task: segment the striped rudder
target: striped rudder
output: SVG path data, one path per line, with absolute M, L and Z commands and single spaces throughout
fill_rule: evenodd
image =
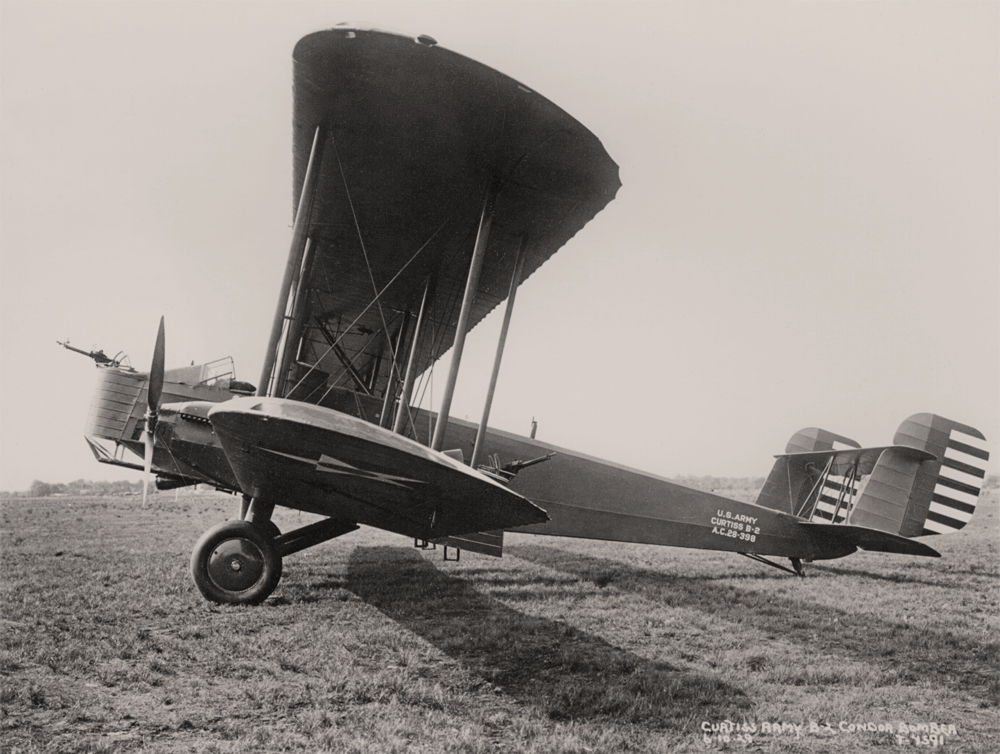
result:
M 939 463 L 923 465 L 929 468 L 926 479 L 919 486 L 922 501 L 926 499 L 927 512 L 920 534 L 924 535 L 949 533 L 963 528 L 972 517 L 984 481 L 987 462 L 989 458 L 985 437 L 977 429 L 931 414 L 917 414 L 905 420 L 896 433 L 894 443 L 920 448 L 936 455 Z
M 905 537 L 950 533 L 962 528 L 971 519 L 983 483 L 988 453 L 985 449 L 985 438 L 978 430 L 936 415 L 923 413 L 911 416 L 901 424 L 893 440 L 895 446 L 883 452 L 850 519 L 851 524 L 898 534 Z

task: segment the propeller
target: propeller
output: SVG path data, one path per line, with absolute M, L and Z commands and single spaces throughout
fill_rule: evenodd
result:
M 147 410 L 145 416 L 145 429 L 143 433 L 144 453 L 143 505 L 145 509 L 152 464 L 155 433 L 159 404 L 162 392 L 164 379 L 165 346 L 164 325 L 164 319 L 161 315 L 150 372 L 147 399 Z

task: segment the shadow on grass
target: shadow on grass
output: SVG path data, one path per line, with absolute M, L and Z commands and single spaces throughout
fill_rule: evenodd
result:
M 696 720 L 732 718 L 751 706 L 743 692 L 712 677 L 674 668 L 668 664 L 651 662 L 565 624 L 523 614 L 475 590 L 467 581 L 443 574 L 419 554 L 394 547 L 357 548 L 350 558 L 346 588 L 393 620 L 466 666 L 474 673 L 524 704 L 538 706 L 550 719 L 632 723 L 649 727 L 689 731 Z
M 913 584 L 941 588 L 954 588 L 954 582 L 943 579 L 924 578 L 918 575 L 907 573 L 879 573 L 858 568 L 839 566 L 833 566 L 823 563 L 812 563 L 807 566 L 808 570 L 828 574 L 867 578 L 877 581 L 907 584 Z M 979 571 L 972 569 L 953 569 L 949 571 L 949 575 L 955 577 L 991 577 L 991 573 L 985 570 Z
M 803 600 L 783 598 L 767 592 L 761 592 L 715 583 L 710 579 L 680 576 L 633 567 L 617 562 L 538 545 L 520 545 L 506 549 L 505 553 L 603 586 L 613 584 L 622 591 L 643 594 L 656 604 L 695 609 L 734 624 L 807 645 L 812 650 L 852 660 L 903 669 L 902 679 L 913 682 L 930 680 L 976 696 L 995 706 L 998 702 L 994 671 L 1000 658 L 1000 644 L 988 641 L 982 642 L 946 631 L 929 630 L 923 625 L 911 626 L 905 623 L 877 618 L 871 614 L 853 613 Z M 868 599 L 863 592 L 857 597 L 862 603 Z

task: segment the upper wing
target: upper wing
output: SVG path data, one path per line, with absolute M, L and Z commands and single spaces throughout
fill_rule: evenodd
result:
M 416 362 L 418 373 L 450 348 L 484 198 L 491 186 L 496 195 L 491 233 L 471 319 L 473 326 L 506 297 L 515 256 L 523 238 L 526 255 L 522 280 L 528 277 L 613 199 L 619 186 L 618 169 L 594 135 L 554 104 L 504 74 L 429 42 L 385 32 L 337 27 L 303 37 L 294 50 L 294 201 L 298 203 L 317 126 L 321 126 L 318 178 L 308 226 L 310 250 L 302 273 L 303 328 L 297 357 L 307 368 L 290 364 L 285 395 L 314 403 L 330 385 L 348 386 L 366 393 L 380 392 L 390 370 L 390 345 L 406 337 L 407 312 L 416 314 L 427 278 L 436 278 L 430 321 L 433 337 L 423 338 Z

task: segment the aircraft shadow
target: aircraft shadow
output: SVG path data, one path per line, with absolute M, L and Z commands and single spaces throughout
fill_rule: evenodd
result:
M 813 563 L 807 565 L 808 571 L 814 571 L 826 574 L 865 578 L 885 582 L 905 584 L 916 584 L 933 587 L 948 588 L 952 584 L 942 579 L 931 579 L 909 574 L 896 573 L 890 574 L 878 573 L 858 568 L 831 566 L 827 564 Z M 952 571 L 957 575 L 978 575 L 968 571 Z
M 802 600 L 784 598 L 770 593 L 735 589 L 698 577 L 686 577 L 638 568 L 617 562 L 539 545 L 518 545 L 506 549 L 504 553 L 604 586 L 611 584 L 624 591 L 643 594 L 656 604 L 695 609 L 745 627 L 806 645 L 811 649 L 857 662 L 871 663 L 900 670 L 899 679 L 909 682 L 932 679 L 954 689 L 989 700 L 997 693 L 992 671 L 1000 658 L 1000 643 L 981 642 L 945 631 L 929 630 L 922 621 L 912 626 L 903 622 L 879 620 L 870 613 L 854 613 Z M 858 593 L 861 603 L 867 599 L 863 593 Z
M 732 719 L 750 708 L 750 701 L 743 692 L 712 677 L 644 659 L 566 624 L 527 615 L 479 592 L 467 581 L 444 574 L 419 554 L 396 547 L 360 547 L 351 555 L 344 587 L 400 625 L 419 636 L 519 702 L 540 708 L 550 719 L 638 724 L 652 729 L 689 729 L 692 715 L 702 719 Z

